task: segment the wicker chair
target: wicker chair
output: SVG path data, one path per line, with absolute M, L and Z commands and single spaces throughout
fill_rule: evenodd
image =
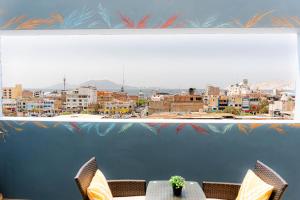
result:
M 273 191 L 269 200 L 279 200 L 282 198 L 283 194 L 286 189 L 288 185 L 286 181 L 274 171 L 269 167 L 263 163 L 259 161 L 258 160 L 253 171 L 259 177 L 265 182 L 274 187 Z M 241 184 L 232 183 L 208 182 L 203 182 L 202 187 L 203 185 L 203 190 L 207 198 L 219 199 L 234 200 L 235 200 L 238 194 Z
M 139 196 L 145 196 L 146 190 L 146 181 L 144 180 L 108 180 L 108 184 L 111 190 L 113 197 L 120 197 Z M 87 193 L 87 189 L 97 169 L 98 169 L 95 157 L 93 157 L 82 166 L 77 173 L 77 174 L 74 179 L 78 187 L 83 198 L 83 200 L 89 200 Z

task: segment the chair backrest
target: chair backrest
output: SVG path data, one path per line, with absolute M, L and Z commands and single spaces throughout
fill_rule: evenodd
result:
M 93 157 L 82 166 L 77 173 L 74 179 L 75 179 L 76 182 L 81 194 L 82 195 L 84 200 L 88 200 L 87 189 L 98 168 L 97 169 L 97 165 L 95 157 Z
M 273 191 L 269 200 L 279 200 L 282 198 L 283 194 L 286 189 L 288 185 L 286 181 L 279 175 L 273 170 L 269 167 L 260 161 L 257 161 L 257 162 L 255 166 L 254 173 L 258 176 L 265 182 L 274 187 Z

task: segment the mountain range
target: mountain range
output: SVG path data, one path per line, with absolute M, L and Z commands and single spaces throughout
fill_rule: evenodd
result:
M 68 90 L 77 88 L 83 86 L 93 86 L 97 88 L 97 90 L 120 90 L 122 86 L 123 85 L 107 80 L 91 80 L 82 83 L 78 85 L 70 84 L 66 84 L 66 89 Z M 60 84 L 57 84 L 44 88 L 44 90 L 63 90 L 64 88 L 64 87 L 63 83 L 58 83 Z M 140 88 L 131 86 L 125 85 L 124 85 L 124 88 L 127 90 L 137 90 Z
M 288 81 L 280 80 L 277 80 L 273 81 L 269 81 L 257 83 L 250 85 L 251 89 L 269 90 L 277 89 L 282 90 L 295 90 L 295 81 Z
M 70 84 L 66 84 L 66 89 L 68 90 L 77 88 L 81 86 L 93 86 L 97 88 L 97 90 L 107 90 L 118 91 L 121 89 L 122 85 L 109 80 L 89 80 L 78 85 Z M 294 90 L 295 88 L 295 82 L 293 81 L 281 81 L 278 80 L 274 81 L 268 81 L 264 82 L 256 83 L 250 85 L 251 89 L 270 90 L 274 89 L 287 90 Z M 63 90 L 63 83 L 60 83 L 44 88 L 44 90 Z M 127 90 L 137 90 L 141 89 L 141 88 L 133 86 L 125 85 L 124 84 L 124 89 Z M 142 89 L 154 90 L 158 90 L 163 88 L 154 87 L 150 87 L 148 88 L 144 88 Z

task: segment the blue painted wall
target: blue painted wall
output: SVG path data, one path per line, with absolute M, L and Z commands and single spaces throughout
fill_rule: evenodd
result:
M 183 27 L 192 28 L 210 28 L 223 27 L 227 28 L 238 27 L 250 28 L 257 27 L 286 27 L 291 28 L 300 26 L 300 2 L 296 0 L 253 0 L 249 1 L 241 0 L 191 0 L 187 1 L 177 0 L 126 0 L 122 1 L 110 0 L 43 0 L 39 1 L 33 0 L 0 0 L 0 28 L 5 30 L 10 29 L 61 29 L 126 28 L 179 28 Z
M 109 179 L 117 179 L 128 178 L 152 180 L 157 179 L 168 179 L 171 175 L 178 174 L 189 180 L 195 180 L 200 182 L 204 180 L 240 182 L 248 169 L 253 167 L 257 158 L 270 166 L 286 179 L 289 185 L 284 199 L 293 200 L 299 198 L 300 178 L 300 159 L 299 155 L 300 137 L 300 124 L 160 124 L 138 123 L 113 123 L 37 122 L 0 121 L 0 128 L 2 132 L 0 136 L 0 189 L 7 197 L 20 197 L 38 200 L 80 199 L 80 195 L 77 189 L 73 178 L 81 165 L 92 156 L 96 156 L 99 166 Z

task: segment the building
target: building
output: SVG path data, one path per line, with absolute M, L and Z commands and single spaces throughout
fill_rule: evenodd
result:
M 180 94 L 172 95 L 168 93 L 157 93 L 151 96 L 148 109 L 149 114 L 165 112 L 198 112 L 203 109 L 204 104 L 203 103 L 203 98 L 201 95 L 195 94 L 195 90 L 196 89 L 190 88 L 188 94 Z
M 212 96 L 208 96 L 208 104 L 205 110 L 207 112 L 214 112 L 218 111 L 219 103 L 219 96 L 218 96 L 210 95 Z
M 243 82 L 236 84 L 231 85 L 228 87 L 227 88 L 227 96 L 244 96 L 250 94 L 251 92 L 250 88 L 248 84 L 248 80 L 246 79 L 244 79 Z
M 41 90 L 36 90 L 38 91 L 33 91 L 33 97 L 38 98 L 43 98 L 44 96 L 44 92 Z
M 242 100 L 242 111 L 246 112 L 250 112 L 250 98 L 248 97 L 243 97 Z
M 15 87 L 3 87 L 2 90 L 3 94 L 2 92 L 2 98 L 5 99 L 15 99 L 22 98 L 22 90 L 23 92 L 22 85 L 20 84 L 16 84 Z
M 240 109 L 242 106 L 242 97 L 240 96 L 229 96 L 228 99 L 228 106 L 234 107 Z
M 22 93 L 22 98 L 32 98 L 33 96 L 33 92 L 29 90 L 23 90 Z
M 136 103 L 133 101 L 132 100 L 126 101 L 112 100 L 114 101 L 106 102 L 104 105 L 104 114 L 121 114 L 119 115 L 131 113 L 134 110 L 135 106 Z
M 227 106 L 228 108 L 228 97 L 226 96 L 219 96 L 218 103 L 218 110 L 223 111 Z
M 128 94 L 124 92 L 113 92 L 112 96 L 113 96 L 114 99 L 121 101 L 127 101 L 128 99 Z
M 16 114 L 17 110 L 17 101 L 14 99 L 3 99 L 2 102 L 3 113 L 7 116 L 8 115 Z
M 89 105 L 98 103 L 97 102 L 97 92 L 95 87 L 88 86 L 86 87 L 82 87 L 69 91 L 66 92 L 66 98 L 65 107 L 67 111 L 77 112 L 82 111 L 88 109 Z
M 206 96 L 211 96 L 212 95 L 216 96 L 220 95 L 220 89 L 221 88 L 217 87 L 211 85 L 208 85 L 205 93 Z
M 288 94 L 283 94 L 279 101 L 274 101 L 273 103 L 269 104 L 269 114 L 273 117 L 282 117 L 291 118 L 294 114 L 295 105 L 295 101 L 294 101 L 293 97 L 286 95 Z

